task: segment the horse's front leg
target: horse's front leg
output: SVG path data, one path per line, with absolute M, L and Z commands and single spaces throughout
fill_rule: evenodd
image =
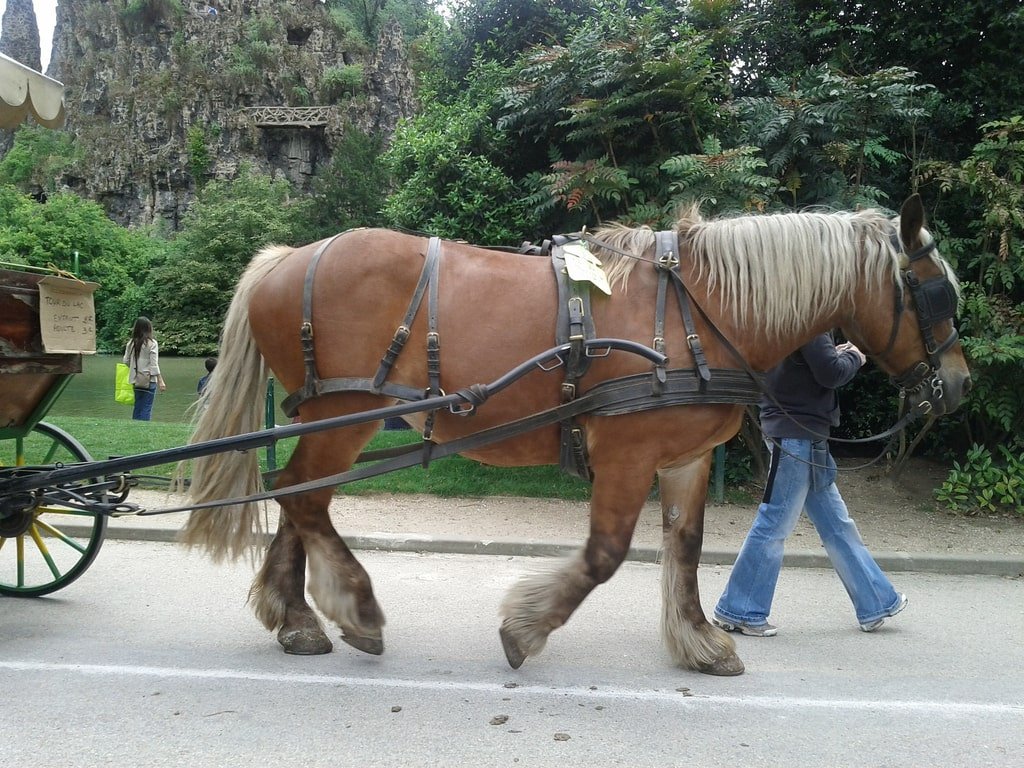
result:
M 712 455 L 710 451 L 691 463 L 658 472 L 664 535 L 662 571 L 662 587 L 663 607 L 661 627 L 663 638 L 674 661 L 683 667 L 714 675 L 738 675 L 744 671 L 744 665 L 736 654 L 734 641 L 724 632 L 708 623 L 701 606 L 698 586 L 697 571 L 702 549 L 705 505 Z
M 542 650 L 550 633 L 564 624 L 589 593 L 598 585 L 608 580 L 626 557 L 638 517 L 651 486 L 652 474 L 640 476 L 635 467 L 595 468 L 595 476 L 590 509 L 590 533 L 584 548 L 554 571 L 526 576 L 508 592 L 501 607 L 502 621 L 500 635 L 509 664 L 517 669 L 528 656 L 536 655 Z

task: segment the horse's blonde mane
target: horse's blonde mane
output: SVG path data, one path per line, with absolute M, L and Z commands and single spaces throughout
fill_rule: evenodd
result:
M 743 328 L 752 321 L 772 338 L 802 332 L 814 319 L 832 313 L 851 300 L 852 292 L 861 276 L 874 281 L 877 286 L 899 284 L 899 255 L 889 239 L 895 222 L 874 209 L 857 212 L 811 212 L 737 216 L 705 221 L 695 206 L 683 212 L 674 229 L 680 234 L 682 258 L 695 260 L 699 278 L 706 280 L 709 293 L 714 291 L 735 324 Z M 608 225 L 595 233 L 595 238 L 613 248 L 652 258 L 655 235 L 651 229 Z M 624 286 L 637 261 L 610 249 L 596 248 L 611 284 Z

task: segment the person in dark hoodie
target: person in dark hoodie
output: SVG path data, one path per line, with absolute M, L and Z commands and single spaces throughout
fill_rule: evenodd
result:
M 835 484 L 836 466 L 828 447 L 829 431 L 840 423 L 836 389 L 850 381 L 867 359 L 853 343 L 836 344 L 826 332 L 811 340 L 767 373 L 769 395 L 760 402 L 760 425 L 771 450 L 770 468 L 762 502 L 737 557 L 725 589 L 714 610 L 713 623 L 726 630 L 759 637 L 775 636 L 778 629 L 767 621 L 783 559 L 784 544 L 804 510 L 815 527 L 834 568 L 853 604 L 861 631 L 872 632 L 907 606 L 907 597 L 896 590 L 869 553 Z

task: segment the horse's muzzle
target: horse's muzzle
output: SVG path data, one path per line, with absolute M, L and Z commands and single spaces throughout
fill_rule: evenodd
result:
M 945 372 L 941 371 L 932 371 L 915 386 L 905 391 L 910 407 L 922 416 L 938 417 L 949 414 L 957 410 L 973 385 L 970 375 L 957 372 Z

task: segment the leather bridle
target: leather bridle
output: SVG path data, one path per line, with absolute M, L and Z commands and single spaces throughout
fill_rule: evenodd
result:
M 906 267 L 900 270 L 902 285 L 896 285 L 892 329 L 885 351 L 871 356 L 884 359 L 894 348 L 905 306 L 904 301 L 905 290 L 910 293 L 927 357 L 890 379 L 899 390 L 902 398 L 907 398 L 915 393 L 930 390 L 929 396 L 922 399 L 918 406 L 923 416 L 927 415 L 933 410 L 933 402 L 944 398 L 944 384 L 938 374 L 942 354 L 956 343 L 959 337 L 955 326 L 944 340 L 937 342 L 934 333 L 934 326 L 956 316 L 958 296 L 955 286 L 946 274 L 920 279 L 913 269 L 914 263 L 930 255 L 937 248 L 933 240 L 908 254 L 894 230 L 889 236 L 897 253 L 906 257 Z

